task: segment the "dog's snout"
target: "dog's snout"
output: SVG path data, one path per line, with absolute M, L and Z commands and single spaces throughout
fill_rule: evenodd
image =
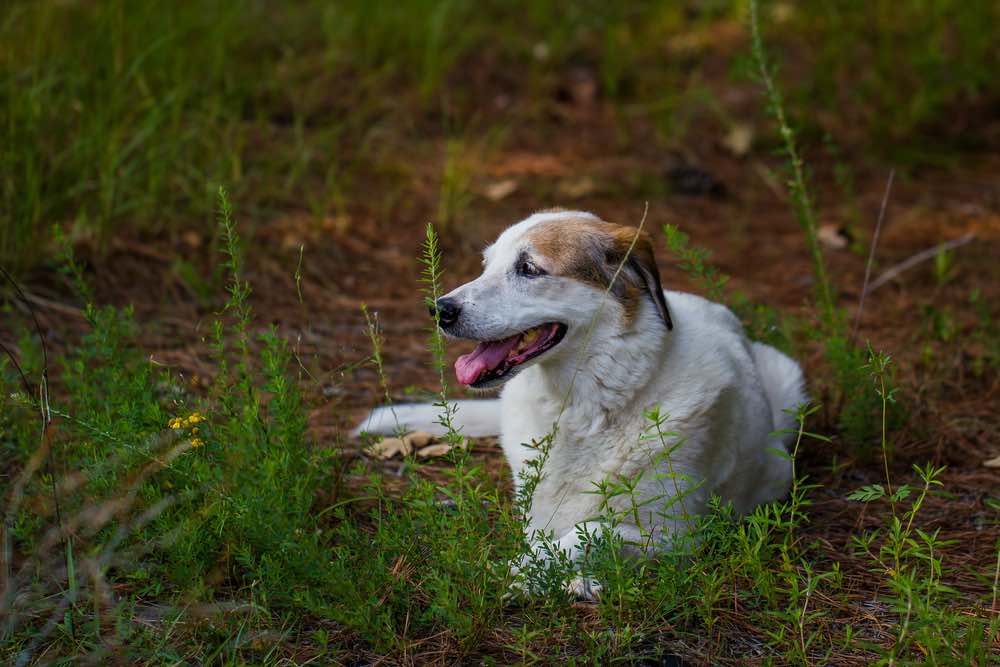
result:
M 455 323 L 460 315 L 461 309 L 457 302 L 452 299 L 443 297 L 438 299 L 435 305 L 431 306 L 429 310 L 432 317 L 436 317 L 439 323 L 442 327 L 446 327 Z

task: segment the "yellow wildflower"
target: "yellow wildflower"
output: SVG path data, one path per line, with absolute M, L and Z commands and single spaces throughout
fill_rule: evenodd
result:
M 198 412 L 193 412 L 192 414 L 186 417 L 175 417 L 170 419 L 168 423 L 169 428 L 174 429 L 189 428 L 197 424 L 206 420 L 205 416 Z
M 197 437 L 193 437 L 190 442 L 192 447 L 196 448 L 200 447 L 204 445 L 204 441 L 201 438 Z

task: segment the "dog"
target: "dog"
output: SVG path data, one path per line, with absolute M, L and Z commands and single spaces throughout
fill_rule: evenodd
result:
M 786 445 L 797 423 L 793 410 L 807 401 L 801 366 L 774 348 L 748 339 L 739 320 L 728 308 L 691 294 L 663 290 L 649 235 L 634 228 L 608 223 L 588 212 L 555 209 L 536 213 L 505 230 L 484 252 L 482 275 L 437 300 L 431 309 L 445 335 L 479 342 L 474 351 L 458 358 L 454 367 L 460 384 L 482 390 L 503 387 L 499 400 L 459 400 L 453 421 L 467 437 L 498 435 L 518 488 L 524 485 L 527 462 L 540 455 L 539 442 L 549 441 L 541 477 L 531 493 L 529 532 L 541 552 L 538 536 L 545 535 L 572 561 L 581 557 L 586 536 L 612 529 L 629 549 L 646 555 L 670 548 L 697 516 L 706 512 L 714 493 L 741 515 L 788 493 L 792 472 Z M 356 431 L 388 434 L 403 428 L 441 433 L 436 406 L 401 405 L 376 409 Z M 633 493 L 609 498 L 608 505 L 621 516 L 611 527 L 601 520 L 603 499 L 594 490 L 603 480 L 635 481 Z M 593 598 L 600 593 L 594 582 L 576 579 L 567 584 L 578 597 Z M 642 506 L 644 517 L 628 510 Z

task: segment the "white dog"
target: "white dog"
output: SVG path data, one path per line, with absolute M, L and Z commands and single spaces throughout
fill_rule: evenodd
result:
M 468 436 L 498 435 L 517 484 L 526 461 L 539 455 L 539 448 L 527 446 L 553 434 L 541 479 L 531 497 L 530 530 L 547 532 L 571 559 L 580 556 L 580 531 L 600 534 L 601 497 L 594 493 L 596 482 L 639 478 L 632 498 L 618 495 L 610 505 L 624 517 L 613 526 L 626 543 L 644 552 L 668 547 L 690 517 L 704 512 L 713 493 L 743 514 L 788 492 L 791 473 L 790 461 L 770 450 L 784 450 L 794 418 L 785 411 L 806 401 L 799 364 L 770 346 L 749 341 L 736 317 L 725 307 L 690 294 L 662 290 L 649 236 L 633 228 L 609 224 L 587 212 L 555 210 L 538 213 L 507 229 L 484 253 L 484 273 L 436 302 L 441 329 L 449 336 L 480 341 L 476 350 L 457 359 L 454 370 L 461 384 L 483 389 L 504 386 L 499 400 L 459 401 L 455 421 Z M 436 408 L 428 405 L 405 405 L 375 410 L 356 432 L 391 433 L 400 427 L 438 432 Z M 634 502 L 643 508 L 641 522 L 625 517 Z M 667 419 L 658 430 L 649 418 L 651 409 Z M 594 593 L 571 582 L 574 591 L 586 597 Z

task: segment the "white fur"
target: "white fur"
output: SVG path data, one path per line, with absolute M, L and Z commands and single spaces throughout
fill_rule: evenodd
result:
M 703 514 L 713 493 L 742 513 L 785 495 L 790 485 L 790 463 L 768 449 L 785 450 L 789 435 L 774 432 L 794 427 L 794 419 L 783 411 L 806 401 L 799 364 L 771 347 L 748 340 L 738 319 L 725 307 L 691 294 L 664 291 L 674 327 L 668 331 L 650 299 L 645 297 L 629 327 L 620 304 L 606 293 L 569 278 L 526 282 L 513 279 L 508 268 L 525 248 L 524 233 L 540 221 L 591 215 L 569 212 L 537 214 L 506 230 L 486 252 L 483 275 L 448 295 L 462 302 L 462 323 L 457 336 L 493 341 L 551 320 L 569 325 L 564 340 L 506 381 L 499 401 L 461 401 L 455 420 L 471 437 L 498 432 L 517 485 L 526 462 L 539 453 L 526 445 L 555 432 L 543 476 L 532 497 L 530 529 L 552 534 L 559 547 L 574 557 L 579 553 L 578 525 L 597 528 L 601 500 L 594 483 L 641 475 L 634 501 L 660 498 L 642 511 L 639 526 L 630 518 L 615 528 L 629 542 L 645 551 L 666 548 L 687 523 L 680 515 Z M 396 406 L 396 417 L 405 428 L 433 429 L 436 407 Z M 387 433 L 397 425 L 385 408 L 375 412 L 363 430 Z M 666 418 L 664 438 L 656 438 L 646 414 L 655 407 Z M 633 501 L 623 495 L 611 500 L 614 509 L 625 511 Z M 680 493 L 682 498 L 662 514 L 657 512 Z M 664 451 L 679 444 L 671 455 L 665 458 Z
M 400 432 L 406 433 L 416 430 L 424 431 L 437 436 L 444 435 L 447 431 L 438 421 L 440 409 L 432 404 L 398 404 L 374 409 L 361 424 L 352 431 L 352 437 L 357 437 L 364 433 L 389 435 Z M 495 436 L 500 434 L 500 413 L 497 399 L 487 400 L 463 400 L 450 402 L 449 405 L 456 408 L 455 423 L 461 425 L 462 434 L 469 437 Z

